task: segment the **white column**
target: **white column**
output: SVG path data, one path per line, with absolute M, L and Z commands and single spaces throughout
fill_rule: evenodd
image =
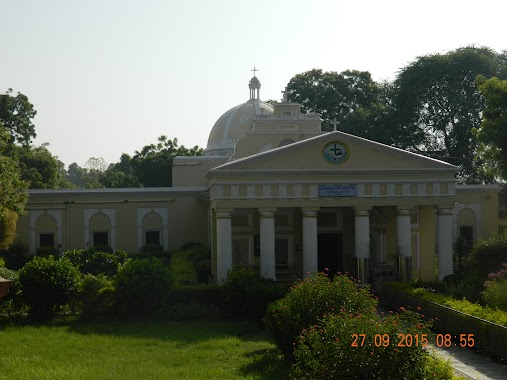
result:
M 411 251 L 411 219 L 410 214 L 411 208 L 403 208 L 397 207 L 397 249 L 399 278 L 405 281 L 410 279 L 409 276 L 410 268 L 407 267 L 410 263 Z
M 259 209 L 260 215 L 260 276 L 266 278 L 276 280 L 275 246 L 275 211 L 274 207 L 269 209 Z
M 367 260 L 370 256 L 370 232 L 369 223 L 370 207 L 357 207 L 354 209 L 355 213 L 355 252 L 354 256 L 356 260 L 357 268 L 357 279 L 364 283 L 367 281 Z
M 452 209 L 450 205 L 449 207 L 443 207 L 438 209 L 437 214 L 437 228 L 438 226 L 437 235 L 438 259 L 438 279 L 442 280 L 445 276 L 453 273 L 452 248 Z
M 217 283 L 223 283 L 226 279 L 228 271 L 232 269 L 232 237 L 231 218 L 232 210 L 216 210 L 217 250 Z
M 318 251 L 317 228 L 317 216 L 318 208 L 303 208 L 302 211 L 303 245 L 303 277 L 307 277 L 318 271 Z

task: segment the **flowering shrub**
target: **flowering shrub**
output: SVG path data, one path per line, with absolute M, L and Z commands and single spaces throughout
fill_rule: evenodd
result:
M 293 345 L 303 328 L 316 324 L 319 318 L 326 314 L 342 312 L 347 313 L 359 313 L 371 316 L 375 315 L 378 302 L 368 288 L 361 288 L 350 278 L 346 275 L 338 274 L 332 280 L 324 274 L 319 273 L 315 276 L 306 279 L 294 285 L 284 297 L 269 306 L 264 320 L 268 330 L 278 345 L 285 353 L 290 355 L 293 349 Z
M 422 347 L 429 342 L 429 332 L 430 322 L 426 322 L 416 313 L 405 310 L 401 313 L 391 315 L 383 319 L 376 315 L 343 312 L 324 316 L 318 323 L 302 331 L 294 352 L 295 362 L 291 372 L 292 378 L 299 379 L 415 379 L 425 379 L 426 365 L 429 353 Z M 441 379 L 440 373 L 436 378 Z

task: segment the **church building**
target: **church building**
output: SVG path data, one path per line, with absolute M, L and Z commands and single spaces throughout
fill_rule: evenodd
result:
M 176 250 L 187 241 L 201 242 L 211 248 L 213 280 L 221 283 L 232 268 L 251 267 L 264 277 L 282 281 L 295 280 L 326 268 L 332 273 L 348 271 L 363 282 L 372 282 L 416 278 L 427 280 L 441 279 L 453 271 L 452 258 L 453 243 L 460 234 L 471 244 L 479 238 L 491 236 L 503 228 L 503 220 L 499 218 L 498 186 L 462 186 L 456 184 L 457 167 L 444 162 L 381 144 L 339 131 L 322 132 L 319 114 L 301 114 L 299 104 L 286 101 L 270 104 L 260 100 L 261 83 L 255 75 L 249 82 L 250 99 L 224 113 L 211 129 L 204 156 L 174 158 L 171 188 L 30 190 L 25 216 L 19 218 L 17 230 L 18 243 L 27 244 L 32 253 L 43 247 L 58 247 L 61 251 L 106 245 L 135 253 L 146 244 L 160 244 L 167 250 Z

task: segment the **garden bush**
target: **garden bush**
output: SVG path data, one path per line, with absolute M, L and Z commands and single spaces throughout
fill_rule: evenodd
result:
M 496 272 L 501 269 L 503 263 L 507 263 L 507 236 L 500 235 L 488 239 L 480 240 L 476 242 L 468 259 L 465 266 L 468 271 L 473 273 L 477 273 L 485 280 L 490 273 Z
M 208 283 L 210 279 L 211 273 L 211 254 L 210 250 L 206 247 L 200 244 L 194 244 L 185 250 L 188 254 L 188 259 L 192 264 L 196 273 L 197 278 L 196 279 L 198 283 Z
M 483 281 L 479 275 L 475 274 L 454 274 L 444 277 L 442 293 L 458 299 L 462 299 L 464 298 L 471 302 L 477 302 L 481 300 L 481 293 L 483 289 Z
M 116 305 L 120 313 L 125 314 L 142 314 L 151 313 L 157 310 L 167 301 L 172 289 L 172 279 L 170 269 L 159 260 L 154 258 L 127 261 L 120 269 L 113 279 L 115 290 Z
M 189 302 L 211 309 L 218 309 L 220 302 L 221 286 L 214 284 L 201 284 L 195 285 L 179 286 L 175 285 L 170 297 L 170 303 L 175 304 Z
M 76 304 L 81 313 L 86 316 L 108 314 L 113 311 L 114 297 L 114 287 L 111 279 L 102 274 L 95 275 L 89 274 L 84 274 L 79 284 L 76 300 Z
M 483 297 L 488 306 L 492 308 L 497 308 L 506 312 L 507 312 L 507 280 L 503 280 L 501 281 L 495 281 L 490 284 L 483 293 Z
M 118 270 L 119 266 L 127 261 L 127 253 L 122 250 L 118 250 L 112 253 L 98 250 L 95 248 L 91 248 L 86 250 L 72 250 L 64 252 L 62 256 L 68 258 L 79 270 L 82 274 L 92 274 L 94 275 L 103 274 L 107 276 L 113 276 Z
M 335 314 L 324 315 L 318 323 L 302 330 L 294 354 L 295 361 L 291 372 L 292 378 L 317 380 L 322 379 L 410 379 L 417 380 L 426 378 L 429 353 L 421 346 L 428 344 L 431 323 L 422 319 L 418 314 L 401 308 L 402 313 L 390 315 L 383 319 L 376 315 L 344 312 L 339 312 Z M 436 378 L 442 379 L 442 375 L 449 375 L 447 369 L 444 374 L 438 372 Z M 403 333 L 405 338 L 399 337 L 398 333 Z M 400 340 L 404 346 L 399 346 Z
M 143 253 L 164 252 L 164 248 L 162 245 L 156 244 L 146 244 L 141 247 L 139 251 L 142 253 Z
M 34 257 L 29 252 L 28 245 L 18 244 L 13 244 L 7 249 L 0 251 L 0 256 L 4 258 L 5 262 L 5 266 L 10 269 L 17 270 L 21 268 Z
M 262 318 L 265 313 L 268 304 L 278 299 L 283 295 L 283 291 L 275 281 L 259 277 L 252 269 L 247 268 L 228 272 L 226 280 L 222 286 L 221 299 L 221 307 L 223 311 L 234 316 L 246 316 L 257 319 Z
M 42 320 L 51 317 L 61 307 L 67 304 L 74 295 L 77 287 L 80 275 L 76 267 L 67 258 L 56 259 L 51 256 L 48 258 L 36 257 L 22 268 L 18 271 L 19 282 L 22 298 L 29 308 L 29 313 L 31 317 L 38 320 Z
M 473 303 L 465 299 L 461 300 L 457 300 L 452 297 L 441 294 L 422 288 L 414 288 L 409 284 L 405 282 L 393 282 L 388 285 L 389 287 L 414 296 L 419 297 L 456 310 L 488 321 L 496 323 L 500 325 L 507 326 L 507 312 L 500 310 L 496 310 L 486 306 L 483 306 L 478 303 Z
M 483 297 L 485 301 L 489 306 L 493 308 L 497 308 L 507 312 L 507 263 L 503 263 L 503 268 L 495 273 L 491 273 L 488 277 L 488 281 L 484 285 L 486 288 L 483 293 Z
M 37 256 L 44 257 L 54 256 L 56 257 L 60 256 L 60 251 L 58 248 L 54 247 L 39 247 L 41 248 L 37 248 L 36 253 Z
M 303 329 L 315 324 L 325 314 L 341 312 L 371 315 L 375 315 L 378 302 L 367 287 L 359 287 L 348 275 L 338 274 L 332 280 L 324 274 L 320 273 L 300 282 L 293 286 L 283 298 L 269 305 L 265 319 L 266 327 L 279 347 L 288 355 L 292 355 L 293 344 Z
M 132 259 L 141 259 L 156 258 L 160 260 L 164 265 L 169 266 L 170 266 L 172 253 L 168 251 L 158 251 L 154 250 L 156 251 L 142 251 L 134 253 L 131 253 L 127 256 Z
M 5 262 L 4 258 L 0 256 L 0 268 L 5 267 Z
M 177 285 L 195 285 L 197 282 L 197 275 L 191 262 L 189 261 L 187 251 L 180 251 L 172 254 L 170 266 L 173 277 L 174 283 Z

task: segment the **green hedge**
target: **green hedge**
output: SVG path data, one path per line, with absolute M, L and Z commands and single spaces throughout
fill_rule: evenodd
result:
M 465 300 L 461 301 L 439 294 L 432 293 L 422 289 L 413 289 L 408 283 L 390 283 L 382 285 L 380 296 L 381 303 L 390 309 L 396 309 L 401 305 L 421 308 L 426 317 L 435 318 L 434 327 L 437 329 L 455 336 L 462 334 L 474 334 L 475 340 L 475 348 L 488 352 L 492 355 L 507 361 L 507 352 L 506 348 L 507 336 L 507 313 L 482 307 L 477 304 L 473 304 Z

